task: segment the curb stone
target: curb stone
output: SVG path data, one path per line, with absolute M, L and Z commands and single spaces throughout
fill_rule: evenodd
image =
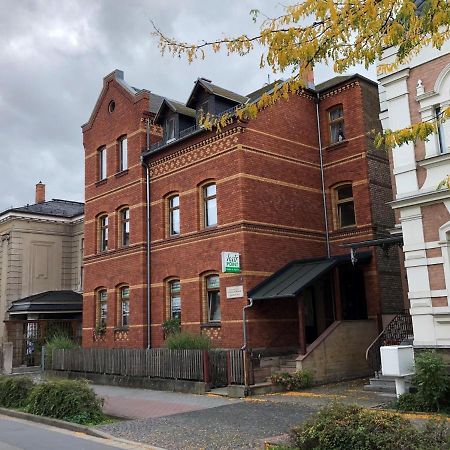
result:
M 0 408 L 0 414 L 11 417 L 51 426 L 64 429 L 69 431 L 81 433 L 91 436 L 123 443 L 150 450 L 164 450 L 166 449 L 145 444 L 116 437 L 108 433 L 85 426 L 53 418 L 46 417 L 8 409 L 6 408 Z

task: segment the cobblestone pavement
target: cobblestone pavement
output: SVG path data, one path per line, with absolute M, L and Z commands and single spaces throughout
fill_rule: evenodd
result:
M 109 413 L 122 417 L 134 417 L 138 419 L 125 421 L 99 427 L 104 431 L 121 438 L 144 443 L 171 450 L 200 449 L 262 449 L 264 440 L 287 433 L 293 426 L 302 422 L 311 414 L 335 399 L 347 403 L 355 403 L 368 407 L 379 407 L 390 402 L 393 397 L 364 391 L 363 386 L 368 380 L 359 380 L 352 382 L 341 383 L 309 389 L 305 391 L 263 395 L 242 400 L 236 400 L 208 395 L 195 395 L 102 386 L 94 386 L 96 392 L 106 398 L 105 407 L 110 408 Z
M 198 449 L 261 449 L 265 439 L 288 432 L 291 427 L 303 421 L 315 410 L 305 405 L 276 402 L 264 399 L 248 401 L 196 411 L 172 415 L 164 417 L 127 421 L 99 427 L 100 429 L 120 438 L 149 444 L 171 450 Z

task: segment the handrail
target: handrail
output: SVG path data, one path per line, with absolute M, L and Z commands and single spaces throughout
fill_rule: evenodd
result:
M 404 312 L 396 315 L 381 333 L 376 338 L 366 350 L 366 360 L 373 371 L 374 371 L 377 375 L 381 368 L 381 362 L 380 347 L 385 346 L 400 345 L 405 340 L 414 335 L 413 334 L 412 319 L 408 312 Z

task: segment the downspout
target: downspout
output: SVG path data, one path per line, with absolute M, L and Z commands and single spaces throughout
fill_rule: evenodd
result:
M 326 197 L 324 175 L 323 156 L 323 152 L 321 136 L 321 130 L 319 110 L 319 105 L 320 97 L 317 91 L 316 106 L 317 129 L 318 135 L 318 139 L 320 162 L 321 183 L 322 191 L 323 207 L 326 238 L 327 256 L 329 259 L 331 256 L 329 234 L 328 217 L 327 212 Z
M 146 171 L 146 241 L 146 281 L 147 287 L 146 291 L 147 309 L 147 349 L 151 349 L 151 285 L 150 287 L 151 281 L 150 244 L 151 239 L 150 218 L 150 168 L 145 162 L 143 157 L 141 157 L 141 161 Z M 146 119 L 146 144 L 147 152 L 150 148 L 150 119 Z
M 241 348 L 241 350 L 246 350 L 248 346 L 247 332 L 246 321 L 246 311 L 253 306 L 253 299 L 251 298 L 249 298 L 249 304 L 245 305 L 243 308 L 243 336 L 244 344 Z
M 248 342 L 246 322 L 246 314 L 247 310 L 253 306 L 253 299 L 249 297 L 249 303 L 243 307 L 243 333 L 244 345 L 240 348 L 244 352 L 243 357 L 244 382 L 245 390 L 245 395 L 247 395 L 248 388 L 250 385 L 249 366 L 250 368 L 249 360 L 249 356 L 247 352 Z

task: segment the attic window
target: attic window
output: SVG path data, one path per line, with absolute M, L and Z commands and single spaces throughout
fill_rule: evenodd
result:
M 111 100 L 108 105 L 108 109 L 109 113 L 112 113 L 115 109 L 115 101 L 113 100 Z

